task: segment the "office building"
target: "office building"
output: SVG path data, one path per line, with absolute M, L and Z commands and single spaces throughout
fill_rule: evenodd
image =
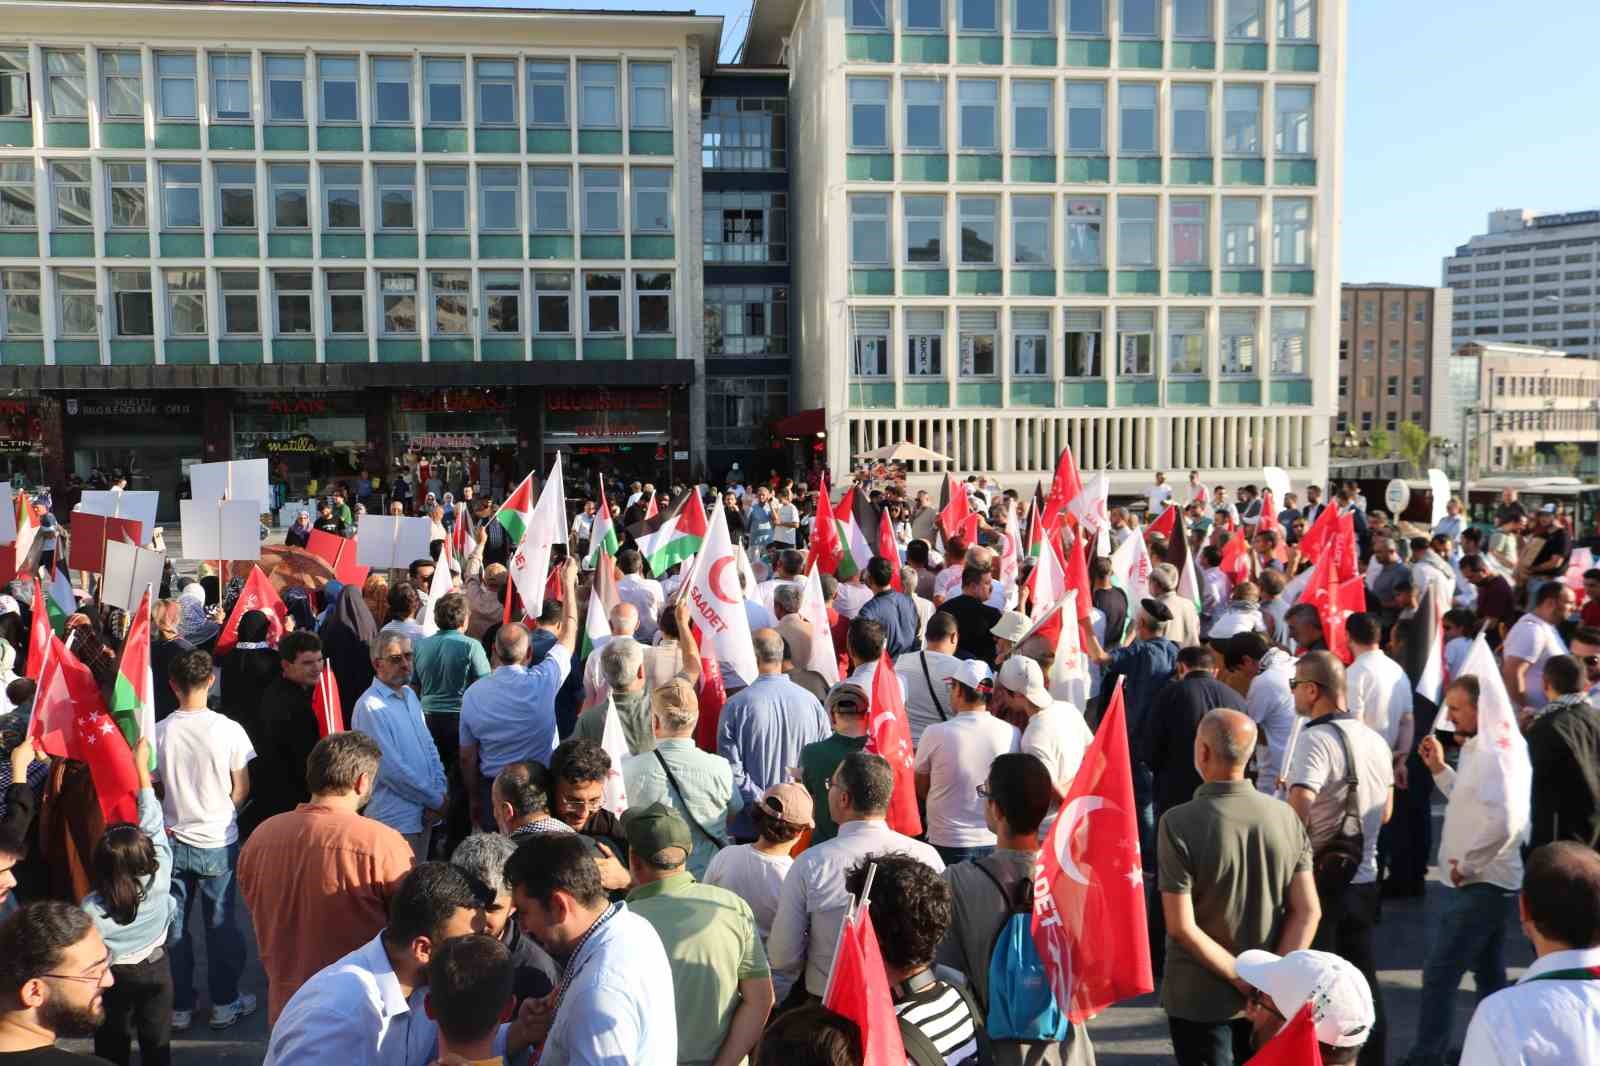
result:
M 1393 437 L 1401 422 L 1411 421 L 1431 434 L 1442 433 L 1449 420 L 1450 391 L 1449 384 L 1452 290 L 1377 283 L 1343 285 L 1340 298 L 1340 332 L 1337 389 L 1338 405 L 1332 428 L 1337 440 L 1356 439 L 1380 428 Z
M 1559 475 L 1575 474 L 1558 451 L 1562 444 L 1576 444 L 1579 475 L 1592 482 L 1600 472 L 1600 362 L 1574 357 L 1557 350 L 1515 344 L 1471 342 L 1460 347 L 1451 359 L 1451 419 L 1448 439 L 1464 443 L 1474 477 L 1513 472 L 1540 472 Z

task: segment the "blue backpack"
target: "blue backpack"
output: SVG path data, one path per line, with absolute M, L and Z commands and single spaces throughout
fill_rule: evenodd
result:
M 990 1041 L 1058 1042 L 1068 1038 L 1070 1022 L 1057 1005 L 1044 965 L 1032 938 L 1033 890 L 1031 878 L 1020 879 L 1009 892 L 992 872 L 978 861 L 973 865 L 989 879 L 1005 902 L 1006 917 L 993 937 L 988 968 L 988 1003 L 982 1005 L 986 1013 L 986 1028 Z

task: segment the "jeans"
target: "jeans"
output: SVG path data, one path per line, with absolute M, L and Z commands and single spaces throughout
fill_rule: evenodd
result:
M 1241 1066 L 1252 1056 L 1252 1025 L 1247 1019 L 1213 1022 L 1199 1022 L 1169 1016 L 1169 1029 L 1174 1051 L 1174 1059 L 1178 1066 Z
M 1432 799 L 1435 788 L 1431 774 L 1413 749 L 1407 760 L 1408 786 L 1395 792 L 1393 816 L 1379 833 L 1378 861 L 1382 880 L 1419 895 L 1425 882 L 1432 845 Z M 1438 707 L 1418 695 L 1414 700 L 1414 714 L 1417 739 L 1431 734 Z
M 951 847 L 934 845 L 935 849 L 947 867 L 969 860 L 976 860 L 989 856 L 994 850 L 994 846 Z
M 1318 888 L 1323 913 L 1311 948 L 1339 955 L 1355 967 L 1366 979 L 1373 994 L 1375 1013 L 1374 1026 L 1360 1053 L 1359 1066 L 1384 1066 L 1386 1050 L 1386 1014 L 1380 986 L 1377 979 L 1374 946 L 1374 928 L 1377 922 L 1381 901 L 1378 883 L 1349 884 L 1334 892 Z
M 1450 891 L 1430 943 L 1423 970 L 1418 1039 L 1406 1061 L 1413 1066 L 1441 1066 L 1450 1041 L 1460 978 L 1469 970 L 1474 974 L 1478 1002 L 1507 985 L 1504 956 L 1506 922 L 1514 907 L 1518 893 L 1487 883 L 1475 883 Z
M 187 925 L 190 902 L 198 897 L 205 931 L 209 998 L 213 1008 L 232 1003 L 238 998 L 238 987 L 246 956 L 246 946 L 235 919 L 237 888 L 235 872 L 239 848 L 237 843 L 221 848 L 198 848 L 174 839 L 171 891 L 177 908 L 169 940 L 174 991 L 174 1009 L 186 1011 L 195 1008 L 194 951 Z
M 130 1064 L 133 1036 L 138 1035 L 141 1066 L 170 1066 L 172 1059 L 170 1042 L 174 989 L 169 955 L 159 949 L 155 956 L 141 963 L 112 966 L 114 984 L 102 996 L 106 1018 L 94 1035 L 94 1054 L 120 1066 Z

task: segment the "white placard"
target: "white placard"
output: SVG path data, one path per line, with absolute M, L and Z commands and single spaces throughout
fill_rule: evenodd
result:
M 360 517 L 357 533 L 357 564 L 380 569 L 407 569 L 413 561 L 431 557 L 431 521 L 424 517 L 397 517 L 369 514 Z
M 1431 527 L 1437 527 L 1448 515 L 1447 505 L 1451 497 L 1451 485 L 1445 473 L 1437 468 L 1429 468 L 1428 473 L 1432 502 Z
M 11 482 L 0 482 L 0 544 L 13 544 L 17 539 L 16 511 Z
M 260 559 L 260 529 L 258 503 L 252 500 L 237 500 L 210 502 L 199 500 L 181 500 L 180 515 L 183 558 L 205 561 L 253 561 Z
M 1267 488 L 1273 492 L 1275 506 L 1281 508 L 1285 506 L 1285 499 L 1291 490 L 1291 484 L 1288 474 L 1284 469 L 1274 466 L 1264 466 L 1263 471 L 1263 481 Z
M 269 478 L 269 466 L 267 458 L 227 462 L 194 464 L 189 469 L 191 496 L 194 500 L 213 500 L 228 499 L 240 501 L 254 501 L 258 515 L 268 510 L 271 497 Z
M 103 603 L 129 611 L 135 609 L 147 586 L 160 588 L 165 558 L 163 553 L 140 548 L 120 541 L 107 540 L 105 566 L 99 598 Z
M 140 523 L 143 543 L 148 544 L 153 538 L 157 522 L 157 514 L 160 492 L 151 490 L 124 491 L 110 490 L 87 490 L 82 493 L 81 500 L 76 509 L 92 515 L 133 519 Z

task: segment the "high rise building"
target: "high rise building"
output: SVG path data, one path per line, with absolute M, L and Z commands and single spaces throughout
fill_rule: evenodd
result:
M 1449 384 L 1452 290 L 1377 283 L 1344 285 L 1341 292 L 1339 357 L 1337 379 L 1338 406 L 1332 426 L 1336 439 L 1366 435 L 1377 428 L 1393 435 L 1401 422 L 1411 421 L 1433 435 L 1444 433 L 1449 422 L 1450 391 Z

